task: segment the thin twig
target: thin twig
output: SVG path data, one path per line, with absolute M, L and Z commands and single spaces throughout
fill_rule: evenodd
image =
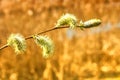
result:
M 69 28 L 69 26 L 64 26 L 60 27 L 55 27 L 42 32 L 35 34 L 38 35 L 43 34 L 54 30 L 66 28 Z M 33 37 L 31 36 L 27 37 L 26 36 L 25 40 L 30 39 Z
M 0 50 L 1 50 L 8 47 L 8 45 L 6 44 L 4 45 L 1 47 L 0 46 Z
M 60 27 L 55 27 L 44 31 L 39 33 L 36 34 L 38 35 L 43 34 L 48 32 L 53 31 L 58 29 L 69 28 L 69 26 L 64 26 Z M 8 45 L 6 44 L 4 45 L 1 47 L 0 46 L 0 50 L 1 50 L 8 47 Z M 32 39 L 33 38 L 32 35 L 27 37 L 26 36 L 25 40 Z

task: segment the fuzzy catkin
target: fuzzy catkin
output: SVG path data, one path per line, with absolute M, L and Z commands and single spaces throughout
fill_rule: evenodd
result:
M 57 22 L 56 27 L 58 27 L 66 25 L 73 29 L 74 28 L 75 28 L 77 23 L 77 19 L 74 15 L 67 13 L 62 16 L 60 18 Z
M 7 45 L 13 47 L 16 53 L 18 54 L 25 51 L 26 49 L 26 42 L 24 37 L 20 34 L 11 34 L 8 39 L 7 41 Z
M 33 37 L 37 45 L 39 45 L 43 50 L 43 54 L 42 54 L 44 58 L 48 58 L 49 57 L 53 54 L 54 50 L 54 45 L 52 41 L 49 37 L 45 36 L 34 35 Z

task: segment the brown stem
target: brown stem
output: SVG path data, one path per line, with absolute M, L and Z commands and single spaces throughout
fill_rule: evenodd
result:
M 36 34 L 38 35 L 46 33 L 54 30 L 66 28 L 69 28 L 69 26 L 64 26 L 60 27 L 55 27 L 42 32 Z M 26 36 L 25 40 L 30 39 L 33 37 L 31 36 L 27 37 Z
M 1 50 L 8 47 L 8 45 L 6 44 L 4 45 L 1 47 L 0 46 L 0 50 Z
M 60 27 L 55 27 L 42 32 L 36 34 L 38 35 L 46 33 L 54 30 L 66 28 L 69 28 L 69 26 L 64 26 Z M 1 48 L 0 46 L 0 50 L 1 50 L 8 47 L 7 43 L 5 46 L 4 44 Z M 24 39 L 27 40 L 33 38 L 32 35 L 27 37 Z

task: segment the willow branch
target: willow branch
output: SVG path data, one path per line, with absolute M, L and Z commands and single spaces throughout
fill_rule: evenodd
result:
M 61 27 L 55 27 L 44 31 L 39 33 L 36 34 L 38 35 L 43 34 L 49 32 L 59 29 L 69 28 L 69 26 L 63 26 Z M 6 44 L 4 45 L 1 47 L 0 46 L 0 50 L 1 50 L 8 47 L 8 45 Z M 32 35 L 27 37 L 26 36 L 25 40 L 32 39 L 33 38 Z
M 48 32 L 53 31 L 58 29 L 69 28 L 69 26 L 63 26 L 61 27 L 55 27 L 42 32 L 35 34 L 38 35 L 43 34 Z M 30 39 L 33 37 L 31 36 L 27 37 L 26 36 L 25 40 Z
M 8 47 L 8 45 L 6 44 L 4 45 L 1 47 L 0 46 L 0 50 L 1 50 Z

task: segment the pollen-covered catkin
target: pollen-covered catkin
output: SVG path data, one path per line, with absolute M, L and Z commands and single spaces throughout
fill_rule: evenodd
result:
M 20 34 L 11 34 L 8 39 L 7 41 L 7 45 L 13 47 L 16 53 L 18 54 L 25 51 L 26 49 L 26 42 L 24 37 Z
M 73 29 L 74 28 L 76 27 L 77 23 L 77 19 L 74 15 L 67 13 L 62 16 L 60 18 L 57 22 L 56 27 L 58 27 L 66 25 Z
M 35 41 L 37 44 L 37 45 L 41 46 L 41 47 L 43 50 L 43 54 L 42 54 L 44 58 L 48 58 L 49 57 L 53 54 L 54 50 L 54 45 L 52 41 L 49 37 L 45 36 L 34 35 L 33 37 Z

